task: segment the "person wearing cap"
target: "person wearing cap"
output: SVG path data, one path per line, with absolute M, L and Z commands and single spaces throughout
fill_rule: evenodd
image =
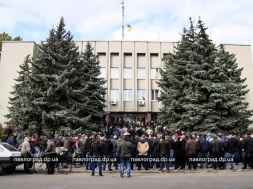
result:
M 122 177 L 123 179 L 124 173 L 124 166 L 126 163 L 127 167 L 127 174 L 129 179 L 131 176 L 131 153 L 134 149 L 134 148 L 133 144 L 129 141 L 130 137 L 130 134 L 127 132 L 125 132 L 123 136 L 124 136 L 123 139 L 124 139 L 121 143 L 119 147 L 120 161 L 120 177 Z
M 23 158 L 28 158 L 32 157 L 32 153 L 30 145 L 31 138 L 29 137 L 25 137 L 23 144 L 22 142 L 21 153 Z M 25 174 L 32 174 L 32 173 L 29 168 L 29 166 L 30 162 L 26 161 L 24 163 L 24 170 Z

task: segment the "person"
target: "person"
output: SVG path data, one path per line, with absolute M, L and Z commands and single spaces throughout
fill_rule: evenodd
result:
M 14 147 L 15 147 L 14 139 L 14 135 L 12 134 L 10 134 L 8 140 L 5 142 L 7 143 Z
M 186 152 L 188 159 L 188 168 L 191 172 L 192 165 L 194 170 L 196 170 L 197 166 L 196 157 L 197 159 L 197 143 L 196 138 L 193 134 L 191 137 L 190 135 L 190 142 L 189 140 L 186 144 L 185 150 L 186 148 Z
M 24 142 L 22 144 L 21 149 L 21 153 L 23 158 L 30 158 L 32 157 L 32 153 L 30 145 L 31 138 L 29 137 L 25 137 Z M 32 174 L 32 173 L 29 168 L 29 166 L 30 162 L 28 161 L 24 161 L 24 170 L 25 174 Z
M 108 159 L 108 170 L 111 171 L 112 171 L 111 167 L 112 163 L 111 158 L 112 160 L 113 147 L 114 149 L 113 144 L 110 139 L 110 137 L 108 134 L 106 137 L 106 141 L 105 139 L 102 145 L 104 151 L 103 155 L 104 159 L 103 166 L 103 170 L 107 169 L 106 168 L 106 163 Z
M 39 135 L 35 135 L 33 138 L 33 140 L 36 152 L 37 152 L 36 157 L 40 157 L 40 144 L 38 136 Z
M 95 174 L 95 164 L 98 163 L 99 171 L 99 176 L 103 176 L 102 171 L 102 164 L 103 150 L 102 145 L 100 141 L 101 136 L 99 135 L 98 134 L 95 138 L 97 139 L 92 143 L 91 148 L 91 152 L 90 152 L 93 158 L 91 163 L 92 165 L 92 172 L 91 176 L 94 176 Z
M 48 159 L 49 157 L 50 159 L 47 163 L 48 168 L 47 170 L 47 174 L 54 174 L 54 163 L 53 159 L 56 155 L 55 148 L 56 148 L 55 143 L 52 139 L 49 138 L 47 143 L 47 147 L 45 151 Z
M 60 139 L 59 138 L 58 134 L 55 134 L 54 137 L 53 142 L 54 142 L 56 147 L 62 147 L 62 143 Z
M 204 168 L 203 167 L 204 162 L 207 169 L 208 167 L 208 163 L 207 159 L 208 155 L 209 145 L 210 145 L 208 140 L 205 138 L 208 136 L 204 135 L 203 138 L 203 140 L 199 142 L 198 140 L 198 148 L 199 154 L 199 158 L 201 158 L 200 164 L 200 168 Z
M 117 162 L 115 164 L 115 170 L 118 170 L 118 163 L 120 163 L 120 158 L 119 147 L 123 141 L 124 135 L 122 135 L 124 134 L 120 135 L 120 137 L 116 142 L 115 148 L 116 150 L 116 157 L 117 161 L 116 159 Z
M 4 133 L 6 133 L 8 135 L 7 138 L 10 136 L 11 133 L 12 135 L 13 131 L 14 130 L 12 130 L 10 125 L 5 129 Z
M 7 142 L 8 138 L 8 133 L 4 133 L 4 134 L 1 138 L 1 142 Z
M 68 151 L 68 156 L 71 156 L 73 152 L 73 148 L 72 147 L 76 142 L 76 141 L 72 136 L 71 134 L 68 139 L 65 140 L 64 145 L 64 149 L 67 149 Z
M 128 132 L 125 132 L 122 138 L 123 138 L 123 141 L 121 143 L 119 147 L 120 161 L 120 177 L 123 178 L 124 174 L 124 166 L 126 163 L 127 167 L 127 174 L 129 179 L 131 176 L 131 154 L 134 149 L 134 145 L 129 141 L 130 135 Z
M 86 163 L 86 170 L 92 169 L 91 166 L 90 160 L 91 154 L 90 156 L 91 144 L 91 140 L 89 136 L 87 136 L 86 141 L 84 147 L 85 156 L 87 160 L 85 163 Z
M 243 141 L 243 149 L 246 153 L 246 156 L 244 165 L 242 169 L 247 169 L 247 165 L 250 165 L 251 169 L 253 169 L 253 138 L 249 132 L 246 136 L 247 136 Z
M 183 167 L 182 164 L 182 141 L 180 139 L 182 138 L 178 137 L 177 137 L 175 142 L 174 143 L 174 155 L 175 161 L 174 166 L 175 164 L 175 171 L 178 171 L 180 166 L 182 172 L 183 169 L 181 168 Z
M 141 137 L 140 141 L 139 141 L 137 146 L 139 158 L 140 158 L 140 163 L 138 165 L 138 169 L 136 170 L 141 170 L 141 164 L 143 164 L 143 168 L 144 166 L 145 170 L 148 170 L 147 161 L 146 162 L 148 155 L 149 145 L 145 138 L 145 137 L 144 133 Z
M 235 160 L 234 162 L 236 152 L 238 147 L 238 140 L 235 139 L 234 136 L 230 135 L 228 136 L 228 140 L 224 142 L 224 148 L 226 153 L 226 157 L 225 168 L 226 168 L 228 160 L 228 158 L 230 158 L 231 164 L 230 170 L 233 170 L 234 168 Z
M 160 140 L 157 146 L 157 151 L 159 152 L 160 160 L 160 167 L 159 171 L 163 171 L 164 166 L 164 162 L 166 162 L 166 166 L 168 172 L 169 170 L 169 165 L 170 167 L 169 162 L 170 151 L 171 147 L 170 149 L 170 144 L 169 142 L 165 140 L 165 136 L 163 135 Z
M 219 162 L 218 162 L 221 157 L 221 152 L 223 147 L 221 142 L 216 138 L 219 138 L 215 135 L 213 135 L 213 137 L 211 138 L 213 138 L 210 142 L 209 150 L 211 155 L 211 157 L 213 161 L 213 169 L 216 170 L 217 170 L 217 167 L 220 167 Z

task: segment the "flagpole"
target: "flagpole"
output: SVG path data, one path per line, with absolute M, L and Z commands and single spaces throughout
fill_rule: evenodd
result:
M 122 4 L 121 2 L 122 6 L 122 40 L 124 40 L 124 7 L 125 9 L 124 4 L 124 0 L 122 0 Z

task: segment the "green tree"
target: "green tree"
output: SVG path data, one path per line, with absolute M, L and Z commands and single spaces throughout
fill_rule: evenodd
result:
M 79 79 L 76 74 L 79 71 L 75 68 L 79 60 L 79 55 L 78 48 L 73 41 L 73 37 L 70 32 L 66 32 L 64 20 L 62 17 L 56 30 L 51 28 L 48 38 L 45 43 L 42 43 L 39 48 L 39 52 L 32 61 L 32 66 L 30 80 L 33 90 L 31 94 L 33 97 L 33 103 L 35 108 L 34 112 L 37 119 L 37 126 L 48 128 L 54 130 L 54 131 L 61 126 L 69 127 L 72 128 L 85 127 L 90 118 L 90 115 L 86 116 L 80 113 L 84 109 L 86 109 L 87 103 L 83 100 L 81 104 L 79 99 L 73 95 L 75 88 L 75 84 Z M 78 98 L 86 98 L 84 93 L 83 96 L 79 95 Z M 79 90 L 83 90 L 80 87 Z
M 91 115 L 90 125 L 92 125 L 92 123 L 102 123 L 103 119 L 103 117 L 107 114 L 104 110 L 105 106 L 105 101 L 104 97 L 106 93 L 106 88 L 102 87 L 106 82 L 104 78 L 99 78 L 100 72 L 100 67 L 98 59 L 98 56 L 94 55 L 93 50 L 90 43 L 87 43 L 85 51 L 81 53 L 80 59 L 76 69 L 77 71 L 76 73 L 79 79 L 76 84 L 77 88 L 77 90 L 74 91 L 73 95 L 78 99 L 79 99 L 85 103 L 87 103 L 87 108 L 82 111 L 81 113 L 86 116 Z M 82 99 L 83 94 L 85 94 L 85 95 Z
M 2 32 L 4 33 L 0 33 L 0 52 L 2 49 L 2 42 L 5 41 L 22 41 L 22 38 L 19 36 L 18 36 L 14 38 L 12 38 L 8 33 Z
M 228 57 L 221 59 L 221 54 L 210 39 L 206 32 L 207 29 L 204 25 L 200 18 L 196 27 L 190 18 L 191 25 L 189 30 L 184 30 L 181 41 L 176 48 L 176 52 L 169 54 L 165 59 L 166 69 L 161 71 L 162 78 L 158 83 L 162 90 L 162 93 L 159 100 L 163 102 L 163 107 L 160 112 L 159 119 L 169 127 L 173 129 L 180 128 L 189 132 L 238 132 L 239 128 L 244 131 L 250 123 L 249 117 L 251 113 L 247 109 L 247 103 L 243 102 L 245 94 L 247 93 L 246 86 L 242 84 L 246 79 L 240 79 L 240 75 L 241 71 L 236 68 L 232 69 L 223 65 L 228 64 L 233 60 L 227 60 Z M 241 86 L 235 91 L 233 87 L 237 85 Z M 231 70 L 232 70 L 234 78 L 231 78 Z

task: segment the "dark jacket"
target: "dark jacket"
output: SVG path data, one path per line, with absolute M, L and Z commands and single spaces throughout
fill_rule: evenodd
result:
M 128 141 L 122 141 L 119 147 L 119 151 L 121 159 L 122 158 L 131 158 L 131 154 L 134 149 L 134 147 L 132 143 Z
M 192 140 L 188 142 L 187 141 L 185 149 L 188 154 L 196 154 L 197 152 L 197 141 L 196 140 Z
M 185 154 L 186 149 L 185 151 L 186 143 L 187 143 L 186 139 L 183 139 L 181 140 L 182 144 L 182 150 Z
M 231 138 L 227 140 L 224 144 L 224 148 L 226 152 L 233 154 L 235 154 L 238 148 L 238 140 L 235 139 L 235 138 Z
M 198 145 L 200 145 L 198 147 L 198 151 L 201 153 L 206 153 L 210 150 L 209 149 L 210 142 L 206 140 L 202 140 Z
M 61 140 L 57 138 L 54 138 L 53 141 L 54 142 L 56 147 L 62 147 L 63 146 Z
M 106 139 L 103 143 L 102 145 L 103 149 L 103 155 L 112 155 L 113 148 L 113 144 L 110 139 Z
M 37 153 L 36 148 L 35 150 L 35 146 L 32 140 L 30 143 L 30 147 L 33 155 L 34 154 Z
M 171 150 L 169 142 L 165 140 L 163 140 L 159 142 L 157 146 L 157 149 L 160 154 L 163 155 L 169 154 L 170 148 Z
M 210 152 L 216 154 L 220 154 L 222 151 L 223 147 L 222 144 L 223 146 L 222 142 L 221 142 L 218 140 L 212 140 L 210 143 L 209 150 Z
M 166 140 L 169 142 L 170 146 L 170 150 L 173 150 L 174 148 L 174 141 L 172 137 L 170 135 L 169 138 Z
M 12 138 L 7 138 L 9 139 L 5 142 L 7 143 L 14 147 L 15 147 L 14 139 Z
M 243 147 L 245 152 L 250 153 L 248 152 L 253 152 L 253 138 L 249 136 L 248 138 L 247 136 L 247 138 L 243 140 Z
M 174 154 L 178 154 L 182 153 L 182 145 L 183 147 L 182 141 L 175 141 L 173 145 L 174 147 Z
M 89 138 L 87 138 L 84 145 L 84 152 L 86 152 L 86 153 L 90 152 L 91 148 L 91 139 Z
M 91 155 L 96 156 L 103 156 L 103 150 L 102 143 L 101 142 L 96 140 L 96 141 L 92 143 L 91 148 L 91 152 L 90 150 Z

